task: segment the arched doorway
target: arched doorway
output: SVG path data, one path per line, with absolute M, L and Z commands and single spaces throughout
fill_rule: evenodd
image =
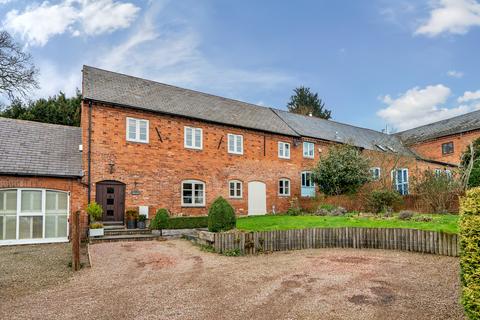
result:
M 103 215 L 102 220 L 108 222 L 124 222 L 125 202 L 125 184 L 117 181 L 107 180 L 109 181 L 103 181 L 96 183 L 96 202 L 102 206 L 103 210 Z

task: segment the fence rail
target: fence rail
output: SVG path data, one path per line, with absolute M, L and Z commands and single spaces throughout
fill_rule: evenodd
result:
M 451 256 L 458 256 L 458 239 L 456 234 L 450 234 L 446 233 L 413 229 L 389 228 L 365 228 L 347 227 L 345 228 L 320 228 L 272 231 L 229 233 L 220 233 L 210 234 L 203 237 L 214 246 L 216 252 L 222 253 L 232 250 L 239 250 L 244 254 L 253 254 L 266 251 L 281 251 L 301 249 L 320 248 L 370 248 L 409 251 Z

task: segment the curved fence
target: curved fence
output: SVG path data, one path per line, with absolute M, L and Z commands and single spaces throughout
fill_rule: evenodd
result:
M 454 234 L 413 229 L 391 228 L 368 228 L 347 227 L 343 228 L 319 228 L 276 231 L 221 233 L 199 232 L 199 241 L 212 245 L 217 253 L 224 253 L 228 251 L 237 250 L 244 254 L 251 254 L 268 251 L 280 251 L 316 248 L 363 248 L 386 249 L 427 253 L 450 256 L 458 256 L 458 236 Z

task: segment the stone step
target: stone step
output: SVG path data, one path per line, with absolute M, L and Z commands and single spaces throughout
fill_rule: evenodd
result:
M 120 226 L 118 225 L 123 226 L 124 224 L 124 222 L 120 221 L 104 221 L 101 223 L 105 226 Z
M 134 235 L 110 235 L 108 236 L 106 235 L 102 237 L 93 237 L 89 238 L 89 243 L 92 244 L 106 242 L 110 242 L 131 241 L 146 241 L 159 240 L 163 240 L 165 239 L 161 237 L 156 235 L 150 234 L 136 234 Z
M 128 229 L 122 228 L 124 229 L 106 229 L 105 228 L 104 233 L 106 236 L 115 235 L 125 235 L 144 234 L 152 234 L 151 230 L 147 229 Z
M 105 231 L 110 230 L 124 230 L 125 228 L 125 226 L 123 225 L 104 225 L 104 227 Z

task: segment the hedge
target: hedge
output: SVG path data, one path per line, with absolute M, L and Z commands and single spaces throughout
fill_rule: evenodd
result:
M 480 187 L 467 190 L 466 196 L 461 199 L 460 204 L 460 266 L 462 289 L 462 302 L 467 316 L 471 319 L 480 319 Z
M 208 226 L 208 216 L 200 216 L 196 217 L 170 217 L 168 221 L 168 225 L 167 229 L 186 229 L 203 228 L 207 228 Z

